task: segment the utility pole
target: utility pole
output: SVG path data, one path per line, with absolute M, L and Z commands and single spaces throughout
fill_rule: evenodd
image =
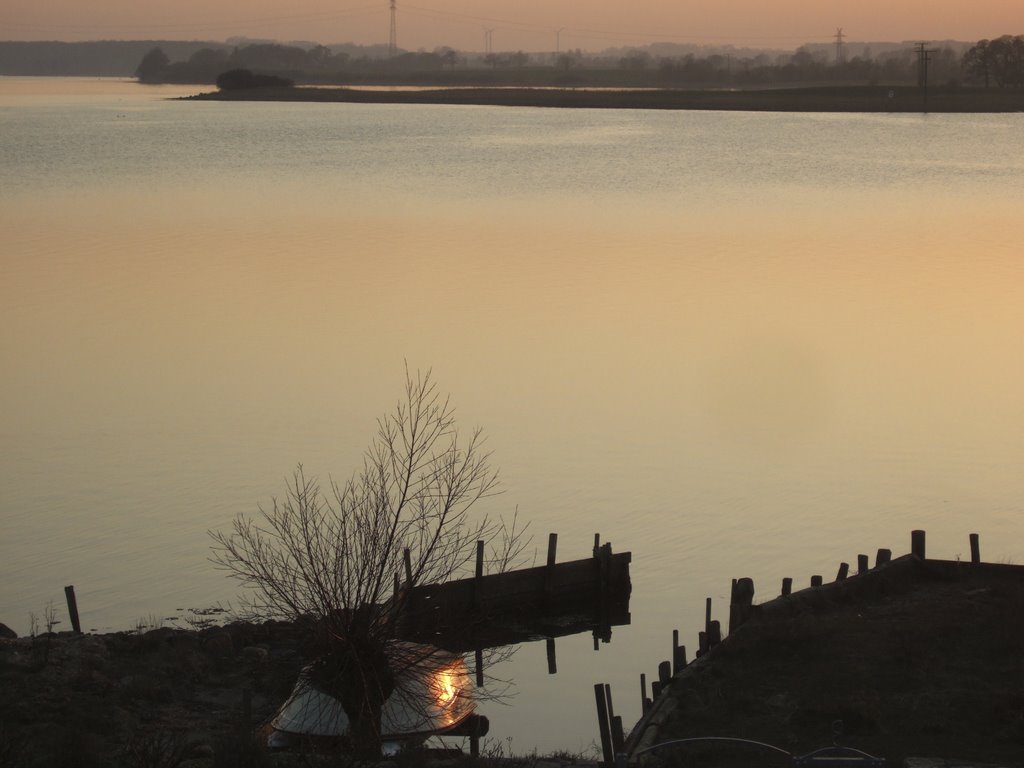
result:
M 491 54 L 493 51 L 493 28 L 484 28 L 484 37 L 485 55 Z
M 845 54 L 843 45 L 844 35 L 842 28 L 837 28 L 836 34 L 834 36 L 836 43 L 835 62 L 837 66 L 845 62 Z
M 561 32 L 566 28 L 561 27 L 554 30 L 556 37 L 556 55 L 560 53 L 560 36 Z
M 397 38 L 396 15 L 396 0 L 390 0 L 390 23 L 389 46 L 389 58 L 395 57 L 397 53 Z
M 923 105 L 923 111 L 928 112 L 928 70 L 931 57 L 938 49 L 927 49 L 925 42 L 919 42 L 916 49 L 918 60 L 918 84 L 922 91 Z

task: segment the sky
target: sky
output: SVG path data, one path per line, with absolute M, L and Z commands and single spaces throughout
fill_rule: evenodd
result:
M 839 27 L 850 42 L 956 39 L 970 41 L 1024 32 L 1024 0 L 730 0 L 396 0 L 397 45 L 404 50 L 429 50 L 446 45 L 462 50 L 483 50 L 485 29 L 492 29 L 493 50 L 553 51 L 580 48 L 591 51 L 616 46 L 668 42 L 792 49 L 806 42 L 830 42 Z M 0 40 L 193 39 L 221 41 L 234 36 L 333 43 L 388 43 L 390 0 L 155 0 L 1 0 L 0 5 Z

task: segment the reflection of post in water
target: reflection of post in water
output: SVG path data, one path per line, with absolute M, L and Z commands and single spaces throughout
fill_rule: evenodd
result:
M 474 577 L 444 583 L 418 586 L 408 590 L 396 604 L 398 638 L 414 642 L 426 642 L 454 653 L 475 653 L 478 662 L 477 679 L 483 676 L 479 667 L 482 650 L 546 638 L 549 673 L 557 669 L 554 638 L 591 631 L 597 648 L 600 641 L 610 642 L 612 626 L 629 625 L 630 575 L 631 553 L 613 554 L 610 544 L 601 545 L 597 536 L 592 557 L 563 563 L 556 563 L 557 534 L 550 534 L 546 563 L 541 566 L 484 576 L 480 549 Z

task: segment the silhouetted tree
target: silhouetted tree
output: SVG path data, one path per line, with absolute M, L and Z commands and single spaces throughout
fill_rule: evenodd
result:
M 390 414 L 378 420 L 377 435 L 364 455 L 362 468 L 343 484 L 332 483 L 326 492 L 299 467 L 293 477 L 285 498 L 262 510 L 259 520 L 239 515 L 229 533 L 214 532 L 213 560 L 249 588 L 248 613 L 262 619 L 316 620 L 317 660 L 311 671 L 315 685 L 341 702 L 349 718 L 351 740 L 357 755 L 371 757 L 379 755 L 382 704 L 394 692 L 400 692 L 400 676 L 431 669 L 431 651 L 408 653 L 408 646 L 394 642 L 404 598 L 415 585 L 441 582 L 469 572 L 479 540 L 491 546 L 490 571 L 502 571 L 516 563 L 524 543 L 514 523 L 507 527 L 502 521 L 470 514 L 478 502 L 496 493 L 498 480 L 479 429 L 463 440 L 456 427 L 453 407 L 438 392 L 428 373 L 412 376 L 407 371 L 404 397 Z
M 983 39 L 966 51 L 962 60 L 962 66 L 968 79 L 983 82 L 985 88 L 989 88 L 992 74 L 992 63 L 988 39 Z
M 157 47 L 152 49 L 144 55 L 137 68 L 135 74 L 139 81 L 145 83 L 154 83 L 161 82 L 170 62 L 169 58 L 161 48 Z

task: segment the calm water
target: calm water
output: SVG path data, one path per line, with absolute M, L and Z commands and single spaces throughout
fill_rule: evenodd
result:
M 494 739 L 512 737 L 514 750 L 583 748 L 597 737 L 591 684 L 610 681 L 626 722 L 639 717 L 638 677 L 668 656 L 673 628 L 693 647 L 708 595 L 724 609 L 731 577 L 751 576 L 765 600 L 787 575 L 800 584 L 882 546 L 905 553 L 913 527 L 928 530 L 930 554 L 954 558 L 968 551 L 967 533 L 980 532 L 985 559 L 1024 561 L 1021 514 L 1024 503 L 1024 215 L 1024 116 L 819 115 L 510 109 L 478 107 L 197 103 L 165 101 L 183 89 L 151 90 L 127 82 L 0 79 L 0 457 L 0 620 L 23 632 L 51 599 L 63 611 L 63 585 L 75 584 L 85 625 L 103 631 L 232 598 L 234 587 L 208 563 L 208 533 L 284 490 L 284 479 L 299 461 L 311 472 L 348 476 L 381 415 L 400 395 L 404 364 L 430 368 L 458 406 L 463 426 L 483 425 L 507 491 L 490 506 L 530 519 L 539 546 L 556 530 L 562 559 L 587 556 L 595 533 L 634 555 L 633 621 L 595 654 L 589 635 L 559 642 L 559 674 L 547 676 L 543 643 L 528 644 L 497 674 L 516 679 L 512 707 L 488 706 Z

